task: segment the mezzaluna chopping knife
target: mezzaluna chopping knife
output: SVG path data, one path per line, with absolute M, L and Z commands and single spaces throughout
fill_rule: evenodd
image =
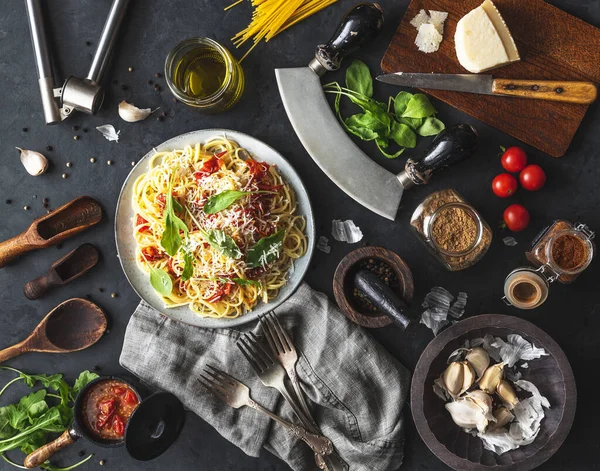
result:
M 529 80 L 521 80 L 494 78 L 490 75 L 470 74 L 407 73 L 403 72 L 398 72 L 375 77 L 379 81 L 394 85 L 424 89 L 433 89 L 502 96 L 508 96 L 556 101 L 579 104 L 591 104 L 597 97 L 597 90 L 596 85 L 590 82 Z
M 374 212 L 391 220 L 395 219 L 404 190 L 413 186 L 427 183 L 433 173 L 472 155 L 476 147 L 477 137 L 475 130 L 470 126 L 463 124 L 456 125 L 440 133 L 434 140 L 423 156 L 408 160 L 404 171 L 397 175 L 388 171 L 373 161 L 353 142 L 340 125 L 326 98 L 319 78 L 328 71 L 338 70 L 342 59 L 379 33 L 383 24 L 383 14 L 378 4 L 362 3 L 352 8 L 344 17 L 330 41 L 317 47 L 315 57 L 307 67 L 275 69 L 279 89 L 285 109 L 293 127 L 306 150 L 327 176 L 352 198 Z

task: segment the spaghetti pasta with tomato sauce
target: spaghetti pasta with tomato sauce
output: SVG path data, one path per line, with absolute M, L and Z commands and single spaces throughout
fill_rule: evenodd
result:
M 206 142 L 167 152 L 157 152 L 150 161 L 150 169 L 135 181 L 132 202 L 135 213 L 134 236 L 137 243 L 136 258 L 138 265 L 149 274 L 152 285 L 169 308 L 188 305 L 191 310 L 205 317 L 222 318 L 235 318 L 251 310 L 259 301 L 268 302 L 276 297 L 287 281 L 287 275 L 295 260 L 305 254 L 308 246 L 305 217 L 297 214 L 295 193 L 288 183 L 283 180 L 276 167 L 260 161 L 235 142 L 224 137 L 214 137 Z

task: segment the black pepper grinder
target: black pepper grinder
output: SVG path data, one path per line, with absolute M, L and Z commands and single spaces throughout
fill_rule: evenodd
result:
M 403 333 L 402 339 L 405 344 L 400 352 L 401 360 L 406 366 L 414 368 L 421 354 L 434 336 L 431 330 L 417 320 L 407 315 L 409 309 L 405 302 L 385 283 L 372 271 L 365 269 L 359 269 L 354 276 L 354 285 L 379 311 L 388 316 Z

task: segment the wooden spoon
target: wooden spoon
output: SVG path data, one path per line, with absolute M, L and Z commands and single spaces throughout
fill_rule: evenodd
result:
M 98 223 L 102 217 L 102 210 L 98 202 L 90 197 L 84 196 L 78 198 L 35 220 L 26 231 L 10 239 L 0 243 L 0 268 L 4 267 L 7 263 L 21 255 L 30 251 L 51 246 Z
M 63 286 L 78 278 L 86 273 L 97 264 L 99 258 L 99 254 L 96 248 L 92 244 L 86 243 L 81 245 L 60 259 L 53 263 L 51 267 L 47 273 L 27 283 L 24 288 L 24 294 L 29 300 L 34 300 L 39 298 L 54 287 Z
M 105 313 L 95 304 L 87 300 L 79 298 L 73 298 L 62 303 L 48 313 L 27 339 L 13 346 L 0 351 L 0 363 L 26 352 L 67 353 L 82 350 L 96 343 L 105 333 L 107 326 L 107 319 Z

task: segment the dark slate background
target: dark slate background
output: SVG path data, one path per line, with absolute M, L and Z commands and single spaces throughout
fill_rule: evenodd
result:
M 436 177 L 427 187 L 413 189 L 405 195 L 397 222 L 387 221 L 355 203 L 325 177 L 301 146 L 288 121 L 277 91 L 273 68 L 305 65 L 311 58 L 315 45 L 328 39 L 344 11 L 355 3 L 343 0 L 255 49 L 243 64 L 248 84 L 241 103 L 234 110 L 218 116 L 205 116 L 179 103 L 174 104 L 163 78 L 157 81 L 163 89 L 159 94 L 145 82 L 163 71 L 165 57 L 178 40 L 205 35 L 232 47 L 229 38 L 248 23 L 251 8 L 246 4 L 224 13 L 225 0 L 133 0 L 105 83 L 108 95 L 103 108 L 96 117 L 79 114 L 52 128 L 44 124 L 24 5 L 20 0 L 0 1 L 0 168 L 0 240 L 10 238 L 25 229 L 35 217 L 45 214 L 41 199 L 47 196 L 53 209 L 84 193 L 99 199 L 107 215 L 98 227 L 67 241 L 61 248 L 51 248 L 28 255 L 0 271 L 1 303 L 0 346 L 4 347 L 24 338 L 47 312 L 67 298 L 88 295 L 109 313 L 111 332 L 90 350 L 68 355 L 27 354 L 8 363 L 29 372 L 64 372 L 70 381 L 82 370 L 99 366 L 101 373 L 122 373 L 118 360 L 127 321 L 139 300 L 121 272 L 114 245 L 113 218 L 119 189 L 134 162 L 156 145 L 176 135 L 198 129 L 223 127 L 248 133 L 278 149 L 293 164 L 304 181 L 314 204 L 318 235 L 329 235 L 331 219 L 353 219 L 362 229 L 367 243 L 391 248 L 406 260 L 415 275 L 415 309 L 432 286 L 441 285 L 455 293 L 462 289 L 470 295 L 466 314 L 503 313 L 524 317 L 548 332 L 564 349 L 573 366 L 579 391 L 577 415 L 571 432 L 562 448 L 542 468 L 547 470 L 596 468 L 598 450 L 597 364 L 599 359 L 600 309 L 597 298 L 600 263 L 596 262 L 571 286 L 553 285 L 548 303 L 530 313 L 505 306 L 501 300 L 504 277 L 513 269 L 526 264 L 525 249 L 537 232 L 557 217 L 581 221 L 600 231 L 600 169 L 595 160 L 600 157 L 599 106 L 591 106 L 566 157 L 557 160 L 527 147 L 531 162 L 541 164 L 548 174 L 547 187 L 536 193 L 519 192 L 512 201 L 525 203 L 532 215 L 531 227 L 517 236 L 517 247 L 505 247 L 499 229 L 489 252 L 477 266 L 460 273 L 448 273 L 426 251 L 409 229 L 410 215 L 419 202 L 432 191 L 453 186 L 472 202 L 494 228 L 508 202 L 495 197 L 490 190 L 491 179 L 502 170 L 497 155 L 499 145 L 510 146 L 519 142 L 443 104 L 435 103 L 445 123 L 467 122 L 476 126 L 481 137 L 478 152 L 470 162 Z M 97 468 L 100 458 L 113 470 L 137 469 L 284 470 L 287 466 L 265 451 L 260 459 L 248 458 L 197 417 L 189 413 L 180 441 L 157 460 L 147 463 L 134 462 L 123 449 L 100 449 L 82 441 L 57 456 L 57 464 L 72 464 L 82 449 L 96 455 L 83 469 Z M 55 62 L 61 74 L 85 76 L 111 1 L 107 0 L 47 0 L 47 22 L 55 52 Z M 25 283 L 45 272 L 52 262 L 83 242 L 93 242 L 102 252 L 102 261 L 89 275 L 37 302 L 28 301 L 21 292 Z M 355 247 L 333 241 L 330 255 L 317 252 L 305 280 L 313 287 L 332 296 L 332 277 L 338 261 Z M 378 72 L 380 61 L 409 1 L 380 0 L 386 14 L 386 29 L 372 45 L 356 55 Z M 447 469 L 426 448 L 413 427 L 408 425 L 404 470 Z M 169 117 L 161 123 L 153 117 L 138 123 L 125 123 L 117 116 L 117 104 L 124 99 L 142 107 L 161 108 Z M 15 146 L 44 152 L 52 162 L 48 174 L 35 178 L 28 175 L 20 164 Z M 551 3 L 600 27 L 600 1 L 561 0 Z M 391 327 L 371 332 L 396 356 L 407 347 L 399 331 Z M 404 158 L 388 162 L 371 144 L 360 146 L 380 164 L 396 172 L 402 169 Z M 110 122 L 122 131 L 120 143 L 108 142 L 93 128 Z M 399 90 L 377 83 L 374 94 L 383 101 Z M 21 396 L 25 390 L 14 387 L 2 399 L 2 405 Z M 405 153 L 413 156 L 426 147 L 430 139 L 420 139 L 419 149 Z M 0 372 L 0 384 L 13 378 L 8 372 Z M 72 131 L 73 125 L 88 129 L 87 133 Z M 340 72 L 329 79 L 344 79 Z M 1 470 L 10 467 L 0 460 Z

